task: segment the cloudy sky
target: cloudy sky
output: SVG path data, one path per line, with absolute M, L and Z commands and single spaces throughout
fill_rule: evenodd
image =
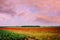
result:
M 26 25 L 33 25 L 36 26 L 34 25 L 45 26 L 60 26 L 60 0 L 0 0 L 0 26 L 13 26 L 11 25 L 15 26 Z

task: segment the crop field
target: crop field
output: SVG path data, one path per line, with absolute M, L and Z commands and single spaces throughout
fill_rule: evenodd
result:
M 3 33 L 7 35 L 8 34 L 9 35 L 8 38 L 6 38 L 6 40 L 10 37 L 14 38 L 14 40 L 60 40 L 60 28 L 0 28 L 0 35 L 2 35 L 1 33 Z M 3 37 L 5 38 L 6 36 L 4 36 L 2 37 L 3 40 L 4 40 Z M 13 39 L 10 38 L 9 40 L 13 40 Z M 0 36 L 0 39 L 1 39 L 1 36 Z M 12 36 L 13 33 L 13 36 Z M 7 34 L 6 33 L 7 32 Z M 10 34 L 9 34 L 10 33 Z

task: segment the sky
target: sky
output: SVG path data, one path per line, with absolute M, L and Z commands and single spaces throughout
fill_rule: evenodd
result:
M 60 26 L 60 0 L 7 0 L 3 1 L 5 0 L 0 0 L 0 26 L 18 26 L 25 25 L 29 25 L 36 26 L 34 25 L 45 26 Z

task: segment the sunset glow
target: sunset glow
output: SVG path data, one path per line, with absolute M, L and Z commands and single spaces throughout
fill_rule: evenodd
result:
M 12 26 L 11 25 L 15 26 L 26 25 L 33 25 L 46 26 L 60 26 L 60 0 L 0 0 L 0 25 L 3 25 L 1 26 L 6 25 Z

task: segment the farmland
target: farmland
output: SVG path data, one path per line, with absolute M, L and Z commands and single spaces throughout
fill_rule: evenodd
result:
M 0 30 L 7 30 L 5 31 L 9 30 L 7 31 L 12 32 L 18 34 L 22 34 L 28 36 L 28 40 L 60 40 L 60 28 L 0 28 Z

